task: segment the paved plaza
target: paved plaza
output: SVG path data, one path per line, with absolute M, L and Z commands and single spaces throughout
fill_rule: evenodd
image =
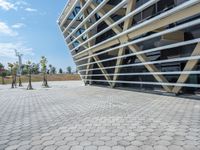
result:
M 200 101 L 196 100 L 186 99 L 127 91 L 99 87 L 87 86 L 83 86 L 82 82 L 78 81 L 70 81 L 68 82 L 50 82 L 51 88 L 45 89 L 40 87 L 41 83 L 33 83 L 34 90 L 28 92 L 25 88 L 9 89 L 10 85 L 0 86 L 0 150 L 11 150 L 15 149 L 20 150 L 100 150 L 191 150 L 200 150 Z

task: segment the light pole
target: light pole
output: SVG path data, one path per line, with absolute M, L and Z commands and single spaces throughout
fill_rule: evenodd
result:
M 15 53 L 18 58 L 18 63 L 19 67 L 17 73 L 19 77 L 19 86 L 22 86 L 21 78 L 22 72 L 22 58 L 23 54 L 19 53 L 15 48 Z

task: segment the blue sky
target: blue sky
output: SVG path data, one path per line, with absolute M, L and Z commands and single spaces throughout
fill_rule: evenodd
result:
M 71 66 L 75 68 L 74 64 L 68 49 L 66 46 L 63 38 L 56 22 L 58 17 L 67 1 L 67 0 L 31 0 L 0 0 L 0 62 L 6 65 L 8 61 L 9 62 L 13 62 L 17 61 L 13 49 L 17 49 L 24 54 L 23 59 L 24 64 L 28 60 L 35 62 L 39 62 L 41 56 L 45 55 L 47 58 L 49 63 L 59 68 L 65 69 L 67 66 Z

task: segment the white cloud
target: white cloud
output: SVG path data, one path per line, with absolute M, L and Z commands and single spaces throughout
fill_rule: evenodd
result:
M 0 0 L 0 8 L 7 11 L 10 10 L 15 9 L 13 10 L 23 9 L 29 5 L 26 1 L 22 0 L 15 0 L 15 2 L 10 2 L 10 0 Z M 27 8 L 24 10 L 29 11 L 38 11 L 35 9 Z
M 15 4 L 15 5 L 22 6 L 22 5 L 27 6 L 28 4 L 28 3 L 22 0 L 18 0 Z
M 26 45 L 22 42 L 13 43 L 9 42 L 10 43 L 0 43 L 0 57 L 11 58 L 15 58 L 16 56 L 15 57 L 15 53 L 14 49 L 16 49 L 21 53 L 25 55 L 32 56 L 34 55 L 33 50 L 32 48 L 27 48 L 27 46 L 24 46 Z
M 12 28 L 19 29 L 26 26 L 25 24 L 21 23 L 17 23 L 13 25 L 12 24 Z
M 32 12 L 37 12 L 37 9 L 29 8 L 25 8 L 25 11 Z
M 13 3 L 9 2 L 6 0 L 0 0 L 0 8 L 2 8 L 2 9 L 7 11 L 11 9 L 16 9 L 15 5 Z
M 18 33 L 14 31 L 4 22 L 0 22 L 0 37 L 1 35 L 12 36 L 17 36 L 18 34 Z

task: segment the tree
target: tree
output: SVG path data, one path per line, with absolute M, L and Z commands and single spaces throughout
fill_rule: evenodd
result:
M 3 64 L 0 63 L 0 72 L 3 72 L 4 68 Z
M 32 73 L 33 63 L 32 65 L 31 61 L 28 61 L 25 66 L 27 68 L 28 72 L 28 79 L 29 77 L 28 83 L 27 90 L 32 90 L 33 89 L 32 84 Z
M 3 65 L 3 64 L 0 63 L 0 75 L 2 78 L 2 84 L 5 84 L 4 78 L 6 77 L 7 73 Z
M 56 67 L 54 67 L 54 66 L 50 64 L 49 67 L 48 73 L 49 72 L 48 74 L 56 74 Z
M 51 70 L 52 74 L 56 74 L 56 67 L 52 67 L 52 72 Z
M 48 86 L 47 77 L 47 64 L 48 62 L 45 56 L 42 56 L 40 62 L 41 66 L 41 70 L 43 74 L 43 82 L 42 86 L 46 87 L 50 87 Z
M 28 71 L 26 65 L 23 64 L 21 67 L 22 67 L 22 75 L 24 75 L 28 74 Z
M 17 62 L 13 64 L 13 70 L 14 80 L 14 84 L 16 88 L 17 86 L 17 72 L 19 68 L 19 66 Z M 21 80 L 21 78 L 19 79 Z M 22 81 L 20 81 L 20 82 L 21 82 Z
M 32 73 L 37 74 L 39 74 L 39 68 L 40 68 L 39 64 L 33 63 Z
M 8 63 L 8 67 L 9 66 L 12 78 L 12 81 L 11 88 L 14 88 L 15 83 L 14 79 L 13 68 L 14 65 L 12 63 Z
M 49 74 L 52 74 L 52 69 L 53 67 L 50 63 L 49 65 Z
M 61 73 L 62 75 L 63 71 L 60 67 L 59 72 L 60 75 Z
M 4 79 L 7 75 L 7 71 L 6 70 L 1 73 L 2 80 L 2 84 L 5 84 L 5 80 Z
M 72 69 L 71 66 L 68 66 L 67 69 L 67 73 L 70 74 L 72 73 Z
M 78 69 L 76 69 L 76 74 L 78 74 Z

